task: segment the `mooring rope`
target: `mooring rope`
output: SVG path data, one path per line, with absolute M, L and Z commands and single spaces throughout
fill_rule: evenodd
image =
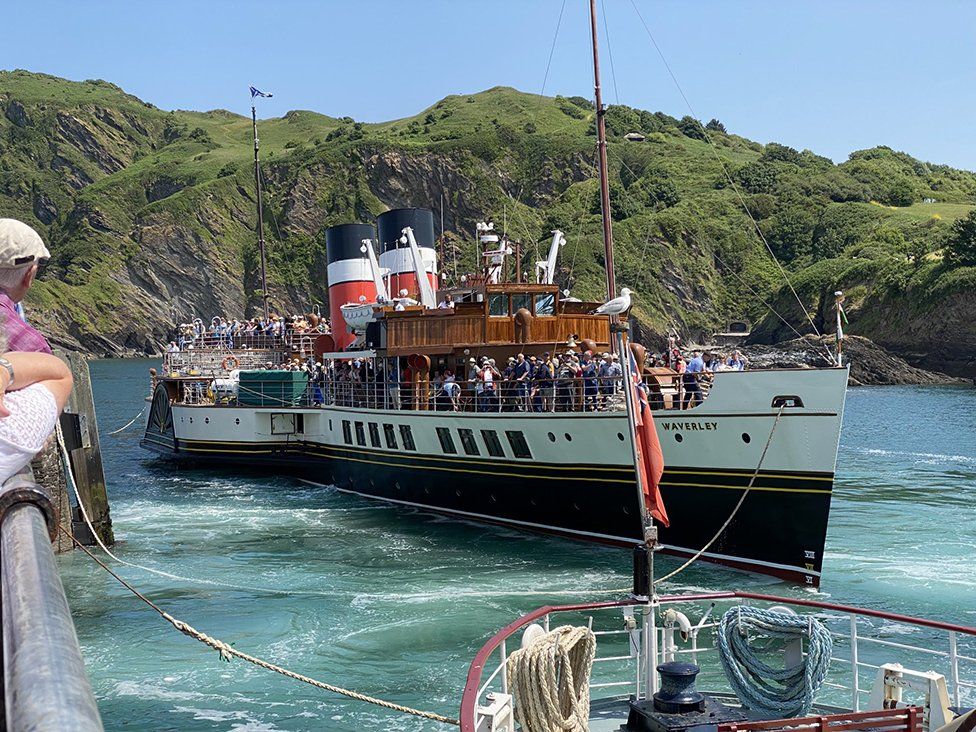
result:
M 58 527 L 79 548 L 130 592 L 149 606 L 178 631 L 218 651 L 221 660 L 229 661 L 231 657 L 235 657 L 265 669 L 324 690 L 394 711 L 452 725 L 459 726 L 459 720 L 436 713 L 416 709 L 384 700 L 311 678 L 238 650 L 229 644 L 200 631 L 189 624 L 172 616 L 126 581 L 109 567 L 62 526 Z
M 127 423 L 122 427 L 116 430 L 105 433 L 110 436 L 116 435 L 124 431 L 134 424 L 144 413 L 148 405 L 147 403 L 134 418 Z
M 655 583 L 663 582 L 672 578 L 690 566 L 704 554 L 724 532 L 736 515 L 749 494 L 760 471 L 771 443 L 774 434 L 786 405 L 780 407 L 773 424 L 757 465 L 747 485 L 735 507 L 715 534 L 703 547 L 678 568 L 659 579 L 655 580 Z
M 180 581 L 253 593 L 290 595 L 335 596 L 333 592 L 296 589 L 282 589 L 241 585 L 220 581 L 180 575 L 125 560 L 114 554 L 104 543 L 94 527 L 79 491 L 70 462 L 70 457 L 67 451 L 60 425 L 56 425 L 56 437 L 60 450 L 66 481 L 71 488 L 77 502 L 84 521 L 99 547 L 112 559 L 123 565 L 169 579 Z
M 832 636 L 824 624 L 812 616 L 746 606 L 730 608 L 724 615 L 718 630 L 720 657 L 725 674 L 740 701 L 752 711 L 766 718 L 790 718 L 809 714 L 816 695 L 825 682 L 832 652 Z M 785 668 L 774 668 L 761 660 L 749 642 L 749 633 L 801 643 L 804 637 L 808 637 L 808 652 L 795 664 Z
M 565 625 L 545 634 L 535 640 L 526 648 L 520 648 L 509 655 L 506 665 L 507 684 L 514 697 L 516 718 L 524 732 L 550 732 L 564 729 L 568 732 L 586 732 L 589 728 L 590 693 L 589 682 L 595 655 L 596 635 L 586 626 L 577 627 Z

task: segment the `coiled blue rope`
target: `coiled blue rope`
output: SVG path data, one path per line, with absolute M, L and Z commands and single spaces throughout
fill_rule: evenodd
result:
M 719 627 L 718 638 L 721 661 L 726 675 L 735 693 L 744 706 L 765 718 L 787 718 L 809 714 L 816 696 L 826 679 L 832 650 L 832 638 L 828 629 L 814 617 L 739 605 L 725 613 Z M 787 641 L 807 638 L 807 653 L 798 664 L 785 668 L 774 668 L 761 660 L 749 642 L 749 633 Z

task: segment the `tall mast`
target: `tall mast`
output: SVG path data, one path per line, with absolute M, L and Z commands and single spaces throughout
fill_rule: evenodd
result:
M 616 297 L 615 274 L 613 255 L 613 240 L 609 188 L 605 118 L 605 110 L 602 102 L 599 63 L 596 0 L 590 0 L 590 12 L 593 58 L 598 156 L 604 246 L 605 250 L 607 297 L 608 301 Z
M 269 297 L 267 285 L 265 245 L 263 226 L 263 203 L 259 156 L 259 141 L 256 122 L 256 108 L 253 100 L 254 96 L 252 93 L 252 124 L 254 148 L 254 170 L 256 186 L 257 210 L 257 223 L 258 245 L 260 261 L 260 280 L 262 295 L 264 316 L 266 320 L 269 316 Z

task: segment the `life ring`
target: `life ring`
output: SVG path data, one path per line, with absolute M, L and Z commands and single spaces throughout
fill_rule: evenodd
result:
M 223 359 L 221 365 L 224 370 L 229 371 L 239 368 L 240 364 L 239 360 L 233 356 L 228 356 Z

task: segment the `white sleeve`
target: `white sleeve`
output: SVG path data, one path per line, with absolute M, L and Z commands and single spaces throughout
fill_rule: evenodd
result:
M 4 446 L 32 455 L 39 452 L 54 428 L 59 415 L 56 401 L 53 394 L 45 387 L 40 384 L 35 384 L 20 390 L 9 392 L 4 395 L 4 403 L 10 412 L 8 417 L 0 419 L 0 447 Z

